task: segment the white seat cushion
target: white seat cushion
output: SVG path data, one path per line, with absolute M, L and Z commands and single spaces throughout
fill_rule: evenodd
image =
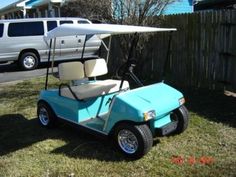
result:
M 58 65 L 59 77 L 60 80 L 74 80 L 83 79 L 85 75 L 84 74 L 84 67 L 82 63 L 80 62 L 65 62 L 67 63 L 62 63 Z
M 72 86 L 71 88 L 74 93 L 80 100 L 94 97 L 107 94 L 109 93 L 113 93 L 119 91 L 119 89 L 121 81 L 119 80 L 106 80 L 102 81 L 98 81 L 80 85 L 76 86 Z M 67 87 L 61 89 L 61 95 L 72 99 L 76 99 L 74 97 L 70 91 Z M 126 81 L 124 81 L 122 88 L 122 90 L 127 89 L 129 89 L 129 83 Z
M 107 74 L 108 71 L 107 66 L 105 59 L 101 58 L 97 59 L 89 60 L 85 61 L 84 65 L 85 73 L 87 77 L 93 77 L 100 76 L 106 74 Z

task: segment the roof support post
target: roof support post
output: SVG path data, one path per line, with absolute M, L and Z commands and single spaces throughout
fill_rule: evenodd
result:
M 169 32 L 169 36 L 167 49 L 166 60 L 165 58 L 164 68 L 162 74 L 162 82 L 163 80 L 163 83 L 166 78 L 167 71 L 168 67 L 169 62 L 170 64 L 171 52 L 171 48 L 172 36 L 173 32 L 171 32 L 173 31 Z
M 27 7 L 23 6 L 23 11 L 22 9 L 23 13 L 23 18 L 26 18 L 26 8 Z
M 61 9 L 59 5 L 58 10 L 58 17 L 61 17 Z
M 55 15 L 54 14 L 53 7 L 51 2 L 49 2 L 48 5 L 48 16 L 50 17 L 54 17 Z
M 52 39 L 50 39 L 49 51 L 48 56 L 48 62 L 46 76 L 45 86 L 45 90 L 47 90 L 48 86 L 48 82 L 49 68 L 49 64 L 51 56 L 52 43 Z
M 13 20 L 15 17 L 15 16 L 14 12 L 11 13 Z
M 41 17 L 41 12 L 38 8 L 36 9 L 37 17 Z

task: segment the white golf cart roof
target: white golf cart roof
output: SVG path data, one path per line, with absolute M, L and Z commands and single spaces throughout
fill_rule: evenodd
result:
M 137 26 L 125 25 L 105 24 L 64 24 L 60 26 L 59 26 L 48 32 L 44 34 L 44 40 L 47 41 L 54 38 L 66 36 L 81 35 L 100 34 L 107 34 L 102 36 L 100 37 L 103 38 L 107 37 L 111 35 L 123 34 L 140 33 L 154 32 L 171 31 L 176 31 L 176 28 L 159 28 L 151 27 Z

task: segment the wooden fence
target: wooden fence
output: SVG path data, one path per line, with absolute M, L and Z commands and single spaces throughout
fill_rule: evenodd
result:
M 202 12 L 190 14 L 173 15 L 160 17 L 162 18 L 161 27 L 174 27 L 178 29 L 178 31 L 173 33 L 171 48 L 170 53 L 170 58 L 167 63 L 165 81 L 179 86 L 215 89 L 226 89 L 236 90 L 236 10 L 222 10 L 220 11 Z M 168 43 L 168 33 L 161 33 L 150 36 L 141 48 L 139 48 L 139 67 L 137 67 L 136 72 L 144 79 L 157 81 L 163 79 L 164 67 L 166 59 L 166 54 Z M 114 71 L 123 56 L 119 44 L 119 40 L 118 37 L 112 45 L 112 58 L 109 64 L 110 70 Z

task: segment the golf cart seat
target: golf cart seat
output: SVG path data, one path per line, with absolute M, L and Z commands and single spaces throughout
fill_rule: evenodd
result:
M 109 80 L 99 81 L 93 80 L 95 81 L 88 81 L 82 82 L 78 85 L 74 86 L 65 85 L 67 86 L 62 88 L 60 86 L 59 90 L 59 94 L 62 96 L 69 97 L 67 98 L 82 100 L 102 95 L 119 91 L 120 81 L 118 80 Z M 93 77 L 102 75 L 107 73 L 107 68 L 106 63 L 104 59 L 94 59 L 96 60 L 92 60 L 86 61 L 84 65 L 80 62 L 71 62 L 63 63 L 59 64 L 58 68 L 59 72 L 59 79 L 62 80 L 72 81 L 73 80 L 84 80 L 85 76 L 89 77 Z M 128 89 L 129 85 L 127 81 L 125 81 L 123 85 L 122 89 Z
M 97 59 L 89 60 L 85 61 L 84 66 L 86 78 L 87 77 L 91 78 L 92 77 L 96 78 L 98 76 L 104 75 L 108 73 L 107 63 L 106 63 L 105 59 L 101 58 L 99 58 Z M 111 79 L 105 80 L 101 80 L 97 81 L 95 78 L 95 84 L 102 86 L 102 85 L 106 86 L 109 85 L 113 85 L 112 89 L 111 87 L 109 91 L 105 93 L 110 93 L 119 91 L 120 83 L 121 85 L 121 80 L 115 80 Z M 122 88 L 122 90 L 129 89 L 129 85 L 128 81 L 124 81 Z
M 80 62 L 67 62 L 65 63 L 61 63 L 58 65 L 59 79 L 62 80 L 68 81 L 84 79 L 85 78 L 84 69 L 84 65 Z

